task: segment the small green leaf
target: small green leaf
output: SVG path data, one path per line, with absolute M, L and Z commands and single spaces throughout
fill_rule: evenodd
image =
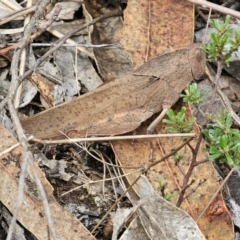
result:
M 209 160 L 213 160 L 218 159 L 221 155 L 221 153 L 217 153 L 213 154 L 209 156 Z
M 228 143 L 228 137 L 226 135 L 222 135 L 224 136 L 221 136 L 220 141 L 220 145 L 222 149 L 226 148 Z

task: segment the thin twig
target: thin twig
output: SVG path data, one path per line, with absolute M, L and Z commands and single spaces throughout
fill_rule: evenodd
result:
M 26 15 L 30 13 L 35 11 L 36 10 L 36 6 L 32 6 L 32 7 L 21 9 L 16 12 L 10 14 L 6 16 L 5 16 L 1 19 L 4 19 L 0 21 L 0 26 L 13 20 L 24 15 Z
M 220 186 L 212 197 L 211 199 L 200 215 L 198 217 L 196 221 L 197 222 L 199 221 L 204 214 L 215 198 L 218 194 L 219 192 L 227 181 L 233 172 L 234 170 L 234 169 L 233 167 L 226 177 Z
M 52 217 L 50 209 L 48 202 L 48 199 L 43 186 L 41 182 L 40 178 L 35 168 L 34 163 L 34 159 L 31 153 L 30 156 L 31 158 L 29 162 L 30 163 L 31 169 L 33 173 L 35 182 L 36 184 L 41 197 L 41 201 L 42 201 L 46 217 L 47 218 L 48 226 L 52 235 L 53 239 L 56 240 L 60 239 L 56 232 L 56 231 Z
M 203 135 L 201 131 L 200 134 L 200 135 L 197 141 L 195 148 L 192 148 L 189 144 L 189 143 L 187 144 L 190 148 L 192 152 L 192 157 L 190 165 L 187 172 L 184 176 L 183 182 L 180 193 L 176 206 L 179 207 L 180 207 L 181 203 L 183 202 L 185 193 L 187 189 L 190 185 L 188 183 L 194 169 L 198 165 L 203 163 L 202 161 L 200 162 L 197 161 L 197 155 L 199 151 L 200 145 L 202 141 Z
M 187 0 L 187 1 L 197 5 L 199 5 L 206 8 L 212 8 L 212 10 L 223 13 L 224 14 L 228 14 L 234 17 L 239 18 L 240 18 L 240 12 L 224 7 L 221 6 L 204 0 Z
M 26 63 L 27 51 L 26 46 L 22 51 L 20 59 L 19 70 L 19 75 L 22 75 L 25 71 Z M 16 92 L 16 94 L 14 100 L 14 105 L 16 109 L 19 107 L 21 99 L 22 89 L 22 83 L 20 83 Z M 29 24 L 31 17 L 30 19 L 30 14 L 29 16 L 28 14 L 24 20 L 24 28 Z M 32 0 L 28 0 L 27 3 L 27 7 L 31 7 L 32 5 Z
M 33 138 L 32 141 L 44 144 L 64 144 L 68 143 L 85 142 L 105 141 L 125 140 L 142 139 L 162 138 L 177 137 L 193 137 L 197 136 L 193 133 L 180 133 L 178 134 L 157 134 L 145 135 L 141 135 L 121 136 L 115 136 L 103 137 L 99 137 L 79 138 L 75 138 L 59 140 L 44 140 L 36 138 Z
M 93 48 L 121 48 L 122 50 L 122 47 L 118 45 L 113 43 L 114 44 L 82 44 L 76 43 L 74 44 L 62 44 L 62 46 L 67 47 L 76 47 Z M 55 45 L 54 43 L 31 43 L 31 46 L 34 47 L 51 47 Z M 11 45 L 13 44 L 9 44 L 7 45 Z
M 219 86 L 218 87 L 217 85 L 216 90 L 225 108 L 232 117 L 237 125 L 240 126 L 240 119 L 238 115 L 236 114 L 232 108 L 231 104 L 229 100 L 226 95 L 222 92 Z M 208 79 L 211 83 L 215 83 L 214 78 L 211 73 L 208 67 L 206 66 L 205 70 L 205 74 L 206 74 Z
M 83 53 L 89 57 L 93 59 L 94 59 L 94 54 L 90 52 L 86 49 L 83 47 L 78 47 L 76 42 L 69 38 L 69 39 L 66 40 L 66 43 L 71 44 L 75 44 L 76 49 L 81 53 Z M 63 35 L 62 33 L 58 31 L 53 28 L 49 27 L 51 28 L 48 28 L 48 32 L 60 39 L 60 38 L 64 37 L 64 33 Z
M 205 44 L 206 42 L 207 31 L 209 26 L 211 16 L 212 8 L 210 8 L 207 20 L 207 23 L 205 29 L 202 43 Z
M 28 164 L 29 158 L 28 146 L 28 142 L 25 135 L 20 123 L 16 110 L 13 105 L 13 101 L 18 84 L 18 66 L 21 54 L 24 48 L 29 42 L 32 30 L 36 22 L 43 13 L 45 7 L 49 4 L 50 0 L 41 1 L 34 15 L 31 19 L 25 30 L 24 35 L 19 45 L 19 47 L 14 53 L 12 60 L 11 71 L 12 75 L 11 84 L 8 93 L 8 108 L 12 118 L 13 123 L 17 133 L 19 141 L 23 148 L 23 163 L 21 169 L 20 177 L 19 182 L 19 188 L 18 197 L 16 202 L 12 220 L 9 229 L 7 239 L 8 240 L 12 239 L 12 234 L 15 227 L 17 217 L 19 208 L 23 202 L 24 190 L 24 185 L 26 169 Z
M 9 227 L 7 236 L 6 240 L 10 240 L 12 239 L 12 235 L 15 228 L 16 222 L 17 217 L 19 209 L 23 201 L 24 193 L 25 179 L 26 171 L 29 159 L 29 152 L 27 151 L 23 151 L 23 163 L 21 167 L 21 172 L 18 184 L 19 184 L 18 192 L 18 196 L 14 207 L 13 216 Z
M 5 150 L 1 152 L 0 153 L 0 157 L 1 157 L 6 154 L 10 152 L 14 149 L 20 146 L 20 143 L 16 143 L 18 144 L 15 144 Z M 32 136 L 31 136 L 26 139 L 29 141 L 34 137 Z
M 217 69 L 217 73 L 215 77 L 214 78 L 214 82 L 215 86 L 213 92 L 212 90 L 211 98 L 210 102 L 206 111 L 206 113 L 207 113 L 211 112 L 215 99 L 217 91 L 217 90 L 219 87 L 219 83 L 223 67 L 222 63 L 220 62 L 218 62 L 217 65 L 218 66 Z

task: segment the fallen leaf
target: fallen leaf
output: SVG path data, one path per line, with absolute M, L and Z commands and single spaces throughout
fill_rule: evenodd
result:
M 131 59 L 128 58 L 128 54 L 114 38 L 115 34 L 122 28 L 123 21 L 121 16 L 116 16 L 104 20 L 94 25 L 92 31 L 90 31 L 90 42 L 93 44 L 109 44 L 113 43 L 118 47 L 114 48 L 93 48 L 93 52 L 95 57 L 95 61 L 99 72 L 101 76 L 104 80 L 110 80 L 114 79 L 119 78 L 133 71 L 133 67 Z M 114 11 L 119 12 L 121 11 L 120 1 L 116 1 L 106 2 L 104 5 L 101 1 L 89 0 L 84 2 L 84 14 L 87 20 L 90 21 L 95 18 L 100 16 Z
M 140 181 L 140 200 L 141 204 L 138 213 L 142 223 L 151 239 L 172 240 L 183 240 L 188 239 L 201 240 L 205 239 L 198 227 L 196 223 L 186 212 L 175 206 L 163 198 L 158 195 L 154 190 L 148 180 L 145 176 L 141 176 Z
M 39 74 L 37 73 L 33 73 L 29 78 L 34 85 L 36 86 L 39 91 L 41 95 L 44 99 L 48 105 L 47 109 L 48 108 L 52 107 L 54 104 L 54 93 L 55 85 L 47 79 Z
M 135 67 L 140 65 L 159 54 L 172 51 L 186 47 L 193 42 L 193 38 L 194 24 L 193 20 L 194 14 L 194 9 L 192 4 L 186 1 L 180 0 L 157 0 L 153 1 L 145 0 L 132 0 L 128 2 L 127 7 L 124 12 L 124 24 L 122 29 L 118 32 L 116 37 L 120 42 L 133 62 Z

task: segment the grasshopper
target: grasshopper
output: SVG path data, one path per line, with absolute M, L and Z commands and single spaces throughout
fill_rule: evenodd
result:
M 200 44 L 193 44 L 187 48 L 164 54 L 152 59 L 141 66 L 132 73 L 101 86 L 97 89 L 75 99 L 42 112 L 22 121 L 22 125 L 26 133 L 32 135 L 36 138 L 46 139 L 55 138 L 66 138 L 60 131 L 64 131 L 71 137 L 110 135 L 117 135 L 132 131 L 138 127 L 144 121 L 156 113 L 161 112 L 158 118 L 149 126 L 148 131 L 152 132 L 164 115 L 168 109 L 172 107 L 177 101 L 181 92 L 190 84 L 192 80 L 200 78 L 204 72 L 205 66 L 205 54 L 200 48 Z

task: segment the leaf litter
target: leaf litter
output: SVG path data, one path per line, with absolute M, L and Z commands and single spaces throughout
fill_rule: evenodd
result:
M 140 82 L 143 82 L 146 90 L 150 85 L 151 94 L 146 95 L 150 98 L 148 99 L 153 99 L 154 95 L 157 91 L 159 86 L 158 85 L 159 81 L 161 81 L 161 77 L 162 77 L 160 74 L 160 80 L 159 78 L 158 80 L 159 76 L 155 76 L 152 72 L 149 74 L 148 72 L 146 75 L 151 77 L 154 76 L 152 79 L 148 79 L 147 81 L 151 84 L 146 84 L 146 76 L 145 77 L 133 75 L 135 79 L 140 79 L 139 83 Z M 134 116 L 135 116 L 139 117 L 139 115 L 141 119 L 145 119 L 141 121 L 143 121 L 151 115 L 153 115 L 153 112 L 156 111 L 156 112 L 161 111 L 156 109 L 162 109 L 162 106 L 158 107 L 160 106 L 155 107 L 157 104 L 157 99 L 156 101 L 156 105 L 154 105 L 155 110 L 154 111 L 150 111 L 152 109 L 148 106 L 152 106 L 148 101 L 146 102 L 145 100 L 144 104 L 141 105 L 149 107 L 148 111 L 149 111 L 147 114 L 141 112 L 135 111 L 137 112 L 133 114 L 133 116 L 127 117 L 127 124 L 125 125 L 129 125 L 129 120 L 134 122 L 135 120 Z M 56 131 L 60 129 L 66 131 L 67 134 L 69 130 L 75 130 L 76 135 L 83 134 L 83 135 L 87 133 L 88 135 L 88 131 L 84 130 L 88 128 L 89 128 L 89 123 L 85 124 L 86 125 L 85 129 L 83 125 L 83 131 L 82 128 L 78 129 L 74 126 L 76 122 L 73 122 L 73 125 L 72 123 L 62 126 L 57 126 L 57 127 L 54 134 L 57 135 Z M 103 126 L 105 127 L 100 134 L 106 134 L 106 127 L 104 126 L 107 126 L 105 122 L 108 120 L 104 119 L 103 118 L 102 123 L 100 120 L 100 124 L 97 123 L 96 125 L 98 124 L 98 127 L 93 126 L 92 129 L 93 134 L 96 134 L 96 128 L 100 128 Z M 97 116 L 103 116 L 105 115 L 102 113 L 101 112 L 104 112 L 105 109 L 111 108 L 111 106 L 107 104 L 104 106 L 99 106 L 100 111 L 99 115 L 97 111 Z M 114 103 L 118 108 L 119 109 L 121 109 L 121 104 L 118 103 L 121 102 L 122 98 L 121 97 L 123 96 L 121 96 L 115 100 Z M 109 75 L 103 73 L 105 72 L 100 70 L 102 76 L 108 76 L 104 79 L 112 78 L 112 75 Z M 119 117 L 118 115 L 115 120 L 114 118 L 115 121 L 120 123 L 122 119 L 121 113 Z M 124 131 L 131 131 L 125 129 L 129 126 L 123 126 L 123 128 L 119 127 L 120 131 L 126 132 Z M 134 81 L 129 78 L 125 83 L 126 84 L 122 86 L 129 86 L 128 83 L 131 82 L 131 83 Z M 138 119 L 138 123 L 137 124 L 135 123 L 132 124 L 131 129 L 133 129 L 140 124 Z M 135 86 L 137 85 L 133 84 L 134 85 L 131 91 L 136 91 L 139 89 Z M 89 104 L 89 109 L 94 109 L 95 107 L 95 105 L 93 104 Z M 173 104 L 175 100 L 171 99 L 170 98 L 170 102 L 171 103 L 167 102 L 168 106 L 169 104 L 171 105 Z M 187 72 L 187 76 L 190 76 L 190 69 L 192 68 L 188 68 Z M 69 114 L 65 112 L 60 116 L 63 117 L 64 117 Z M 110 127 L 109 134 L 111 134 L 111 131 L 115 130 L 115 128 L 113 126 L 112 129 Z M 144 95 L 144 91 L 140 92 L 141 97 L 145 97 Z M 72 116 L 74 119 L 80 116 L 77 115 L 79 114 L 76 114 Z M 89 117 L 89 115 L 87 119 L 90 119 L 95 114 L 91 113 L 90 118 Z M 136 101 L 140 100 L 140 97 L 136 99 Z M 100 66 L 101 60 L 98 65 L 98 67 Z M 171 87 L 175 87 L 174 83 Z M 77 108 L 79 106 L 75 105 L 74 108 L 76 107 Z M 146 118 L 142 118 L 142 115 L 146 116 L 144 117 Z M 45 121 L 48 121 L 50 119 L 45 119 Z M 191 62 L 186 62 L 190 65 Z M 100 191 L 98 187 L 97 193 L 98 192 Z M 49 137 L 46 135 L 42 137 Z M 186 72 L 182 72 L 183 75 Z M 192 78 L 192 72 L 191 74 L 191 80 Z M 37 124 L 35 122 L 35 128 Z M 77 102 L 81 105 L 82 103 Z M 178 91 L 180 91 L 177 86 Z M 97 103 L 97 102 L 98 98 L 96 101 L 96 105 Z M 118 89 L 118 86 L 115 88 Z M 117 89 L 116 92 L 115 92 L 117 95 Z M 164 92 L 161 94 L 165 94 Z M 84 96 L 81 98 L 85 98 Z M 162 103 L 162 99 L 160 99 L 161 101 Z M 89 133 L 91 134 L 91 130 Z M 186 57 L 185 60 L 183 61 L 186 61 Z M 119 96 L 121 93 L 118 94 Z M 43 120 L 42 125 L 44 122 Z M 100 56 L 102 54 L 101 52 Z M 98 60 L 96 59 L 95 59 L 96 61 Z M 101 68 L 97 69 L 99 70 Z M 155 70 L 156 69 L 152 70 L 155 71 Z M 91 95 L 91 94 L 92 93 L 88 94 Z M 104 97 L 100 98 L 103 99 L 103 98 Z M 135 103 L 136 102 L 132 103 L 135 104 Z M 123 120 L 125 120 L 124 117 Z M 118 128 L 117 131 L 119 131 Z M 166 68 L 168 67 L 167 65 Z

